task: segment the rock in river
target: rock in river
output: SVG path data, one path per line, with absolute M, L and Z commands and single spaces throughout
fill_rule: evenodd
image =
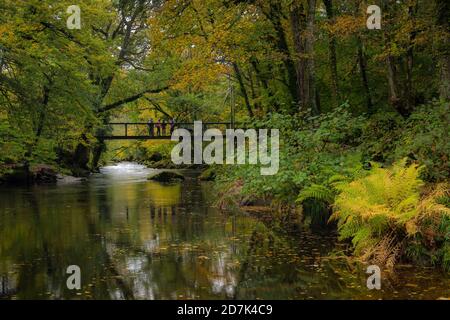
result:
M 152 180 L 160 182 L 170 182 L 183 180 L 185 179 L 184 176 L 175 172 L 169 171 L 163 171 L 149 177 L 148 180 Z
M 32 177 L 34 182 L 38 184 L 52 183 L 56 183 L 57 179 L 57 173 L 51 166 L 47 165 L 38 165 L 33 167 L 31 171 Z

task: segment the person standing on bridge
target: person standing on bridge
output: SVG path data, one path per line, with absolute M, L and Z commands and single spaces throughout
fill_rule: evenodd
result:
M 158 119 L 158 122 L 156 123 L 157 135 L 157 136 L 161 136 L 161 119 Z
M 166 133 L 166 126 L 167 124 L 165 119 L 163 119 L 162 122 L 161 126 L 162 130 L 162 135 L 164 136 Z
M 169 122 L 170 126 L 170 134 L 172 137 L 173 132 L 175 128 L 175 121 L 172 117 Z
M 154 125 L 153 120 L 151 117 L 148 121 L 149 136 L 152 137 L 154 136 Z

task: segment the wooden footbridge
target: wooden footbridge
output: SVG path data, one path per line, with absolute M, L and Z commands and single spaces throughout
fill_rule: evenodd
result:
M 165 125 L 154 123 L 132 122 L 114 122 L 106 125 L 105 129 L 96 137 L 100 140 L 171 140 L 171 123 L 165 123 Z M 230 122 L 204 122 L 202 125 L 202 131 L 212 128 L 216 128 L 224 131 L 228 129 L 234 128 L 234 124 Z M 194 123 L 173 123 L 173 129 L 183 128 L 193 132 L 194 128 Z

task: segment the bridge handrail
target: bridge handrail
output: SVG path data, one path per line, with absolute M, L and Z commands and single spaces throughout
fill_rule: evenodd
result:
M 149 123 L 147 122 L 113 122 L 106 124 L 107 125 L 149 125 Z M 230 125 L 233 123 L 227 122 L 203 122 L 202 125 Z M 176 125 L 194 125 L 194 122 L 177 122 L 173 124 Z M 172 123 L 168 122 L 165 122 L 166 125 L 170 125 Z M 154 122 L 151 124 L 156 124 L 160 122 Z M 238 124 L 240 123 L 236 123 L 234 124 Z

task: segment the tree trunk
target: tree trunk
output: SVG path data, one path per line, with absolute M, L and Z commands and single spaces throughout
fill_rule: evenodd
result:
M 244 98 L 245 103 L 248 113 L 251 118 L 255 117 L 254 116 L 251 105 L 249 99 L 247 91 L 245 87 L 245 86 L 241 72 L 237 64 L 238 63 L 232 63 L 234 71 L 240 87 L 240 90 Z
M 267 112 L 272 111 L 272 110 L 267 108 L 274 108 L 273 109 L 273 111 L 278 112 L 280 107 L 278 101 L 274 99 L 274 95 L 268 83 L 268 82 L 267 78 L 263 75 L 258 65 L 258 63 L 256 59 L 252 58 L 250 61 L 253 68 L 255 72 L 257 80 L 258 80 L 262 87 L 264 91 L 265 92 L 266 92 L 269 99 L 269 105 L 266 109 Z
M 97 171 L 99 166 L 99 162 L 102 154 L 105 150 L 106 152 L 106 145 L 104 141 L 105 140 L 99 140 L 95 145 L 92 152 L 92 157 L 91 168 L 95 171 Z
M 331 76 L 332 92 L 333 98 L 336 105 L 338 103 L 339 93 L 338 77 L 337 64 L 336 41 L 334 35 L 329 34 L 328 46 L 329 48 L 329 59 Z M 322 0 L 325 6 L 327 17 L 329 22 L 333 22 L 334 18 L 334 13 L 332 0 Z
M 297 89 L 297 77 L 296 68 L 293 60 L 290 54 L 285 32 L 282 23 L 281 19 L 282 9 L 280 3 L 273 1 L 269 1 L 269 13 L 266 14 L 267 18 L 271 21 L 276 33 L 277 37 L 277 46 L 279 51 L 284 55 L 283 59 L 283 63 L 285 67 L 287 75 L 287 85 L 293 101 L 294 106 L 298 104 L 300 100 Z
M 448 41 L 447 41 L 440 50 L 441 53 L 439 58 L 440 74 L 440 84 L 439 88 L 440 98 L 445 101 L 450 101 L 450 45 Z M 437 20 L 437 25 L 441 27 L 447 34 L 447 36 L 450 36 L 450 2 L 447 0 L 436 0 Z
M 24 165 L 27 177 L 27 183 L 30 183 L 31 179 L 30 172 L 30 159 L 33 153 L 34 148 L 38 145 L 40 137 L 41 137 L 45 122 L 45 118 L 47 107 L 50 97 L 50 93 L 51 79 L 48 84 L 44 85 L 43 91 L 43 95 L 41 103 L 39 105 L 39 110 L 38 117 L 35 130 L 35 135 L 32 143 L 28 145 L 27 150 L 25 154 L 25 161 Z
M 406 56 L 400 57 L 392 56 L 388 50 L 386 59 L 387 73 L 389 92 L 389 102 L 394 109 L 402 116 L 405 118 L 409 116 L 412 111 L 410 103 L 408 102 L 410 98 L 407 96 L 408 92 L 408 71 L 407 69 L 403 78 L 399 68 L 403 66 L 400 59 Z M 384 38 L 385 47 L 389 50 L 392 45 L 395 41 L 389 31 L 384 30 L 383 38 Z M 387 2 L 384 2 L 382 10 L 389 15 L 392 14 L 389 10 L 390 8 Z
M 388 82 L 390 94 L 390 103 L 397 109 L 400 102 L 398 101 L 400 100 L 399 96 L 397 78 L 397 72 L 394 59 L 393 57 L 389 55 L 386 59 L 386 61 L 388 72 Z
M 306 43 L 306 52 L 308 56 L 307 66 L 308 86 L 309 84 L 307 101 L 308 101 L 313 114 L 318 115 L 320 112 L 317 102 L 315 78 L 315 71 L 314 50 L 315 34 L 314 32 L 315 22 L 316 0 L 308 0 L 307 30 Z
M 304 110 L 308 107 L 308 103 L 306 99 L 308 92 L 308 79 L 306 75 L 307 73 L 306 45 L 305 34 L 307 23 L 306 16 L 303 4 L 294 3 L 294 7 L 292 8 L 290 16 L 291 26 L 293 36 L 293 40 L 296 57 L 296 70 L 297 86 L 296 88 L 298 97 L 300 98 L 299 103 L 299 109 Z
M 440 98 L 445 101 L 449 101 L 450 99 L 450 56 L 449 54 L 442 56 L 440 63 Z
M 72 173 L 76 176 L 85 176 L 88 174 L 89 170 L 88 163 L 89 165 L 90 154 L 90 150 L 87 145 L 88 144 L 88 140 L 85 134 L 82 134 L 82 139 L 84 143 L 79 143 L 76 148 L 73 155 L 72 167 L 71 168 Z
M 364 49 L 364 45 L 360 36 L 356 36 L 358 64 L 360 72 L 364 95 L 366 101 L 366 105 L 368 113 L 374 113 L 375 111 L 373 105 L 371 93 L 369 83 L 367 69 L 367 61 Z M 361 0 L 356 0 L 354 10 L 354 16 L 357 17 L 359 13 Z
M 415 17 L 417 10 L 417 3 L 414 5 L 410 5 L 408 8 L 408 15 L 413 23 L 413 29 L 410 33 L 409 38 L 409 44 L 407 52 L 406 61 L 406 72 L 405 95 L 405 100 L 406 108 L 408 112 L 412 112 L 415 102 L 415 95 L 413 85 L 413 78 L 414 56 L 414 51 L 413 47 L 416 36 L 415 27 Z
M 256 90 L 252 72 L 250 68 L 249 69 L 249 76 L 250 90 L 252 99 L 254 102 L 254 107 L 256 111 L 257 112 L 261 112 L 261 105 L 259 101 L 260 97 L 260 94 L 257 93 Z
M 364 94 L 365 96 L 367 109 L 369 113 L 372 113 L 376 110 L 373 110 L 373 106 L 371 94 L 369 85 L 368 81 L 367 70 L 367 63 L 366 58 L 364 53 L 364 49 L 362 41 L 359 36 L 358 38 L 357 36 L 358 59 L 358 61 L 360 72 L 362 83 L 364 90 Z
M 36 130 L 34 145 L 36 145 L 42 133 L 43 127 L 44 129 L 45 116 L 47 107 L 49 100 L 50 94 L 50 90 L 49 86 L 45 85 L 44 88 L 43 101 L 42 99 L 41 107 L 39 111 L 38 121 L 37 125 Z
M 308 0 L 308 7 L 306 10 L 303 3 L 294 3 L 294 6 L 291 11 L 290 18 L 297 63 L 296 64 L 296 73 L 297 83 L 296 91 L 299 98 L 299 110 L 305 110 L 310 108 L 313 114 L 319 114 L 317 103 L 315 80 L 315 71 L 313 53 L 314 55 L 314 30 L 315 16 L 316 0 Z

